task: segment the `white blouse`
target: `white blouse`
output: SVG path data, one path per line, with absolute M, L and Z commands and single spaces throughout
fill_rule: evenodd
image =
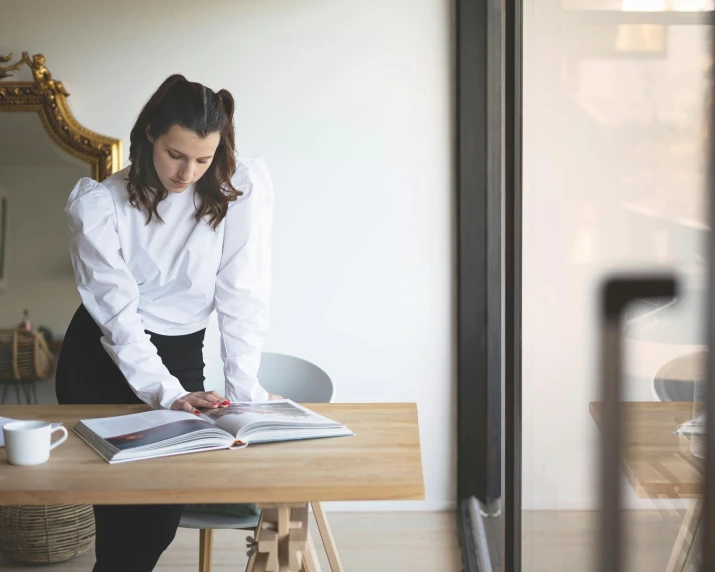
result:
M 171 193 L 157 207 L 163 223 L 154 217 L 148 225 L 146 213 L 130 205 L 126 186 L 129 167 L 99 183 L 89 178 L 81 178 L 70 195 L 65 211 L 68 217 L 71 259 L 82 302 L 103 332 L 101 342 L 138 397 L 155 409 L 170 408 L 174 401 L 188 393 L 163 364 L 145 330 L 164 335 L 181 335 L 195 332 L 205 327 L 212 310 L 217 310 L 226 383 L 225 397 L 231 401 L 268 399 L 268 392 L 258 384 L 257 376 L 264 333 L 268 324 L 268 304 L 271 285 L 270 258 L 273 194 L 272 182 L 264 160 L 237 158 L 237 168 L 232 184 L 244 194 L 229 205 L 228 214 L 215 230 L 203 219 L 197 222 L 195 215 L 198 202 L 193 184 L 181 193 Z

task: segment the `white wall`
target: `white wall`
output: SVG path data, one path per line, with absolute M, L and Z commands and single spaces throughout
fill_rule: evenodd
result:
M 523 505 L 525 509 L 593 509 L 597 507 L 598 431 L 589 413 L 589 403 L 600 400 L 597 297 L 599 284 L 607 273 L 624 270 L 677 270 L 683 282 L 683 299 L 677 306 L 626 332 L 625 400 L 653 401 L 652 379 L 658 368 L 671 358 L 693 352 L 702 342 L 705 266 L 696 253 L 703 252 L 704 233 L 698 230 L 707 220 L 704 180 L 705 62 L 709 47 L 706 26 L 674 26 L 668 29 L 666 54 L 659 58 L 614 53 L 616 30 L 561 22 L 554 1 L 530 0 L 525 8 L 523 248 Z M 632 507 L 653 508 L 653 502 L 639 500 L 624 480 L 625 501 Z M 629 204 L 651 211 L 646 215 L 635 213 Z
M 63 334 L 80 302 L 67 247 L 67 227 L 64 208 L 69 192 L 80 177 L 89 175 L 89 168 L 82 169 L 76 166 L 56 167 L 33 165 L 0 166 L 0 179 L 7 197 L 8 213 L 6 241 L 7 269 L 7 288 L 0 292 L 0 327 L 12 327 L 19 323 L 24 309 L 28 309 L 33 327 L 46 326 L 55 334 Z
M 419 406 L 427 502 L 399 505 L 433 509 L 448 505 L 455 497 L 453 323 L 451 52 L 449 0 L 226 0 L 157 2 L 76 0 L 70 3 L 35 0 L 1 0 L 2 13 L 13 15 L 0 23 L 0 52 L 27 50 L 46 54 L 48 67 L 70 92 L 69 104 L 80 122 L 98 132 L 123 138 L 126 150 L 133 121 L 149 95 L 169 74 L 179 72 L 216 89 L 228 88 L 237 100 L 237 145 L 242 154 L 266 156 L 276 187 L 272 327 L 265 349 L 298 355 L 319 364 L 335 379 L 337 401 L 415 401 Z M 209 335 L 208 371 L 216 371 L 218 350 L 215 334 Z

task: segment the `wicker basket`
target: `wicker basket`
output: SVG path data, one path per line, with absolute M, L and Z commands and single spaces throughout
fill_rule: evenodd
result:
M 95 526 L 92 505 L 56 505 L 54 506 L 0 506 L 0 551 L 18 561 L 35 564 L 63 562 L 86 551 L 92 546 L 95 534 Z
M 65 561 L 87 550 L 92 546 L 95 534 L 95 526 L 92 505 L 54 505 L 50 506 L 0 506 L 0 550 L 16 560 L 28 563 L 52 563 Z M 12 329 L 0 330 L 0 382 L 30 382 L 51 377 L 54 367 L 53 358 L 43 337 L 37 332 Z
M 54 369 L 53 357 L 42 335 L 37 332 L 14 329 L 0 329 L 0 381 L 32 381 L 50 378 Z

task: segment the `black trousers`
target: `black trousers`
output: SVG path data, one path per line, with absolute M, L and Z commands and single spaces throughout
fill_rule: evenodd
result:
M 180 521 L 183 505 L 95 505 L 94 512 L 96 527 L 96 540 L 95 544 L 96 562 L 92 572 L 149 572 L 153 570 L 160 556 L 173 540 Z M 142 402 L 133 392 L 123 375 L 101 345 L 102 332 L 84 307 L 80 306 L 72 319 L 65 336 L 58 361 L 56 379 L 56 393 L 59 404 L 133 404 Z M 182 336 L 165 336 L 148 332 L 163 362 L 172 374 L 178 378 L 184 388 L 191 392 L 204 390 L 203 342 L 205 330 Z

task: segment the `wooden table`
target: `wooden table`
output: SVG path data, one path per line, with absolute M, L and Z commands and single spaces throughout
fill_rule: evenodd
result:
M 101 504 L 243 503 L 256 503 L 265 508 L 263 515 L 275 520 L 262 522 L 257 535 L 265 531 L 266 542 L 251 559 L 248 570 L 278 570 L 317 569 L 310 538 L 300 540 L 307 535 L 307 505 L 311 502 L 319 526 L 324 517 L 318 501 L 385 500 L 419 500 L 425 498 L 416 404 L 307 404 L 308 408 L 345 424 L 357 434 L 350 437 L 255 445 L 242 449 L 198 453 L 112 465 L 106 462 L 71 431 L 66 442 L 52 452 L 50 460 L 45 464 L 33 467 L 20 467 L 7 464 L 4 450 L 0 448 L 0 505 Z M 1 406 L 0 416 L 21 419 L 39 419 L 52 422 L 62 422 L 69 428 L 78 420 L 140 412 L 149 409 L 142 405 L 87 406 Z M 322 522 L 321 532 L 331 563 L 339 566 L 332 542 L 327 523 Z M 289 546 L 301 546 L 300 550 L 289 550 Z
M 634 490 L 640 497 L 654 499 L 670 499 L 701 498 L 704 479 L 703 461 L 690 453 L 690 441 L 688 437 L 680 436 L 673 433 L 677 426 L 690 419 L 693 413 L 693 402 L 623 402 L 622 407 L 624 438 L 622 446 L 623 472 Z M 689 558 L 693 556 L 691 552 L 700 524 L 700 502 L 694 502 L 688 510 L 678 531 L 677 539 L 666 572 L 680 572 L 684 569 Z M 599 427 L 601 422 L 601 403 L 590 403 L 591 416 Z

